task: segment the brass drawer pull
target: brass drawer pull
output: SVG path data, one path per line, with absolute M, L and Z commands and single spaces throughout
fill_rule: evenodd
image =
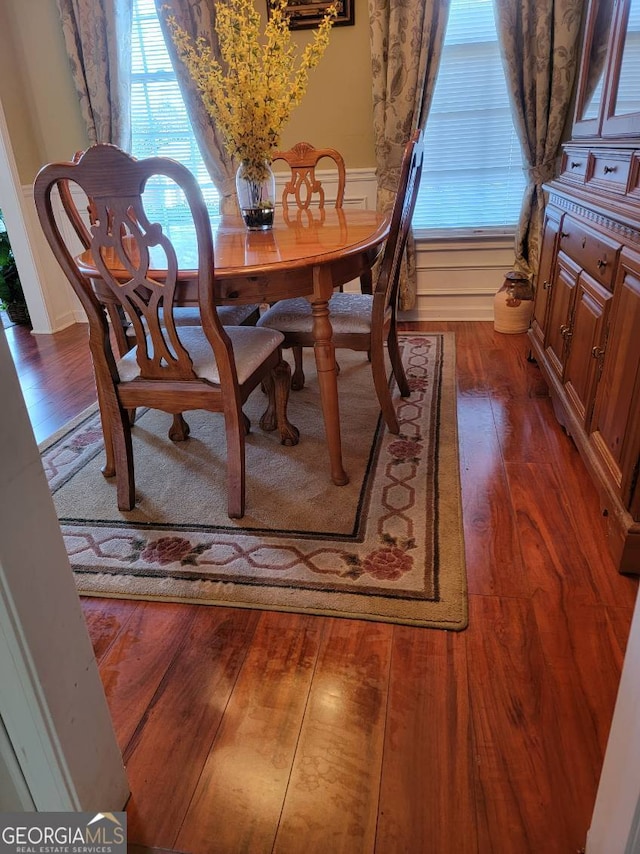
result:
M 605 175 L 611 173 L 615 173 L 617 170 L 617 166 L 611 166 L 605 165 L 603 171 Z
M 592 349 L 591 354 L 593 358 L 599 359 L 603 357 L 605 352 L 604 348 L 596 346 L 595 345 Z
M 551 288 L 551 283 L 548 281 L 544 281 L 543 284 L 543 290 L 550 290 Z
M 560 234 L 560 239 L 563 239 L 568 237 L 571 235 L 567 232 L 561 231 Z
M 575 169 L 582 165 L 580 161 L 572 161 L 570 164 L 570 168 L 573 169 Z
M 572 333 L 569 326 L 567 325 L 562 325 L 560 328 L 560 333 L 562 338 L 566 341 L 571 337 Z
M 598 259 L 597 262 L 597 266 L 599 270 L 600 270 L 604 269 L 607 265 L 608 262 L 606 260 Z

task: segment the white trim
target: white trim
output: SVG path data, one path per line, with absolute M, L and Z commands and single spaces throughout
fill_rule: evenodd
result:
M 0 813 L 35 811 L 35 805 L 31 797 L 19 764 L 3 723 L 0 718 Z
M 0 579 L 0 715 L 35 807 L 38 811 L 121 810 L 129 792 L 103 689 L 55 511 L 4 330 L 0 329 L 0 398 L 3 402 L 3 416 L 0 422 Z
M 591 824 L 588 834 L 586 849 L 587 854 L 640 854 L 640 596 L 636 601 L 620 682 Z

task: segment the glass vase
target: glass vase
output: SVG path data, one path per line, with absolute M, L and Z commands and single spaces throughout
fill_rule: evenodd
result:
M 245 224 L 249 230 L 263 230 L 270 229 L 273 224 L 275 196 L 275 177 L 268 162 L 252 163 L 243 161 L 238 168 L 236 175 L 236 189 L 240 210 Z

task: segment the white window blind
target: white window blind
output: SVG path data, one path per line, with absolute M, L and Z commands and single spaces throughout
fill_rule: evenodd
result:
M 413 222 L 415 229 L 461 229 L 475 233 L 485 231 L 511 231 L 518 219 L 525 184 L 520 147 L 513 125 L 497 38 L 492 0 L 452 0 L 440 68 L 425 132 L 425 156 L 422 179 Z
M 131 113 L 132 129 L 132 154 L 139 158 L 158 155 L 170 157 L 183 163 L 196 176 L 213 220 L 219 217 L 219 195 L 207 171 L 196 143 L 176 77 L 166 47 L 153 0 L 133 0 Z M 181 195 L 171 183 L 156 178 L 153 184 L 148 185 L 145 195 L 146 202 L 154 217 L 167 227 L 167 233 L 174 239 L 191 219 Z

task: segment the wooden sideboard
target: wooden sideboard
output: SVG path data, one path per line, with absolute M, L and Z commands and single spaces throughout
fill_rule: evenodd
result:
M 632 80 L 636 100 L 620 97 L 628 88 L 625 68 L 640 67 L 640 0 L 592 0 L 589 7 L 572 140 L 564 146 L 559 176 L 545 186 L 547 202 L 533 317 L 529 335 L 532 351 L 548 383 L 556 415 L 572 437 L 599 491 L 603 513 L 607 518 L 611 552 L 621 572 L 640 573 L 640 80 Z

